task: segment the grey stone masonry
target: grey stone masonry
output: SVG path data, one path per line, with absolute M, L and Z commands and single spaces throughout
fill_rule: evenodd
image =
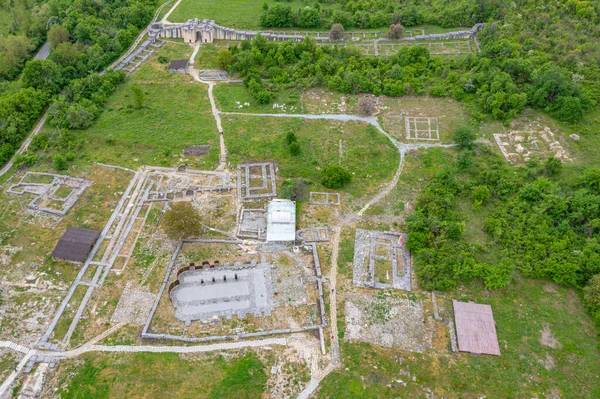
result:
M 275 166 L 271 163 L 250 163 L 237 165 L 237 183 L 238 199 L 242 201 L 265 199 L 277 197 L 275 173 Z M 260 168 L 260 174 L 253 174 L 252 171 Z M 257 179 L 259 184 L 255 184 Z
M 340 205 L 340 193 L 316 192 L 310 192 L 309 197 L 309 204 L 314 205 Z
M 353 270 L 353 284 L 360 287 L 383 288 L 393 288 L 411 291 L 411 261 L 410 254 L 405 245 L 407 235 L 403 233 L 373 231 L 358 229 L 356 231 Z M 391 273 L 392 271 L 391 283 L 383 283 L 375 279 L 375 267 L 378 260 L 391 264 Z M 377 254 L 377 246 L 382 247 L 389 247 L 390 256 L 388 257 Z M 402 270 L 399 269 L 399 259 L 401 262 Z
M 7 193 L 20 195 L 27 194 L 32 194 L 36 196 L 28 205 L 30 209 L 44 212 L 59 216 L 65 216 L 87 189 L 93 182 L 85 179 L 62 175 L 45 173 L 27 172 L 18 183 L 12 185 L 8 188 Z M 45 183 L 29 182 L 42 177 L 51 178 L 51 182 Z M 58 190 L 62 188 L 66 188 L 70 191 L 64 196 L 57 195 Z
M 165 25 L 159 22 L 152 23 L 147 29 L 151 37 L 170 38 L 183 38 L 185 43 L 213 43 L 214 40 L 231 40 L 235 41 L 244 40 L 251 40 L 258 35 L 272 41 L 302 41 L 305 37 L 301 35 L 279 34 L 266 32 L 244 31 L 237 30 L 217 25 L 214 20 L 207 20 L 191 19 L 184 23 Z

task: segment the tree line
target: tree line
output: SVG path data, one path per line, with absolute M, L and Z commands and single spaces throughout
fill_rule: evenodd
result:
M 310 37 L 301 42 L 268 42 L 260 36 L 249 42 L 243 42 L 240 47 L 234 46 L 219 53 L 219 59 L 222 67 L 245 78 L 244 83 L 258 103 L 269 103 L 275 91 L 284 88 L 296 88 L 325 87 L 347 94 L 368 93 L 397 97 L 409 94 L 427 94 L 438 97 L 448 96 L 473 105 L 473 115 L 480 120 L 490 115 L 499 120 L 510 120 L 520 113 L 525 106 L 532 106 L 547 112 L 559 120 L 575 122 L 596 105 L 600 94 L 600 70 L 596 61 L 578 62 L 572 65 L 538 50 L 532 50 L 522 43 L 504 39 L 498 24 L 490 23 L 481 34 L 482 52 L 461 57 L 446 57 L 432 56 L 426 46 L 403 46 L 395 55 L 384 57 L 361 56 L 357 49 L 321 47 Z
M 305 1 L 303 6 L 295 9 L 281 1 L 270 8 L 265 2 L 260 19 L 260 26 L 267 28 L 311 28 L 330 29 L 333 24 L 341 24 L 346 28 L 366 29 L 375 28 L 386 28 L 393 24 L 400 24 L 410 27 L 426 24 L 435 25 L 443 27 L 469 27 L 478 22 L 485 22 L 500 6 L 500 2 L 494 1 L 464 1 L 435 0 L 428 2 L 423 2 L 416 0 L 407 0 L 400 2 L 396 0 L 326 0 L 312 1 Z

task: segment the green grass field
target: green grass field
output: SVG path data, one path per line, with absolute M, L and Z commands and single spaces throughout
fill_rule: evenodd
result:
M 58 371 L 62 385 L 59 394 L 62 399 L 147 398 L 181 398 L 214 399 L 228 398 L 249 399 L 259 398 L 263 393 L 267 379 L 263 362 L 252 352 L 242 356 L 226 359 L 220 356 L 196 360 L 192 357 L 183 358 L 176 354 L 88 354 L 83 356 L 76 362 L 61 363 Z
M 218 158 L 218 134 L 215 122 L 210 109 L 206 86 L 193 81 L 189 76 L 168 73 L 166 64 L 157 63 L 157 54 L 150 60 L 143 65 L 109 98 L 105 110 L 94 124 L 86 130 L 74 131 L 75 136 L 84 140 L 82 155 L 76 162 L 85 164 L 94 161 L 130 167 L 145 165 L 175 166 L 187 162 L 197 168 L 211 169 L 216 167 Z M 190 47 L 182 44 L 168 43 L 159 54 L 164 55 L 170 60 L 188 56 L 191 51 Z M 211 152 L 202 157 L 183 157 L 182 152 L 186 146 L 212 144 Z M 146 94 L 143 107 L 138 109 L 134 106 L 131 87 L 134 83 L 140 85 Z M 52 131 L 52 127 L 46 125 L 45 130 Z
M 225 1 L 203 0 L 183 0 L 170 16 L 169 20 L 173 22 L 184 22 L 191 18 L 208 19 L 214 20 L 217 23 L 227 27 L 239 29 L 260 29 L 259 20 L 264 2 L 271 7 L 278 3 L 274 0 L 231 0 Z M 291 6 L 294 11 L 307 5 L 301 0 L 285 1 L 285 4 Z M 333 8 L 333 6 L 328 4 L 322 4 L 321 7 Z
M 305 113 L 304 107 L 302 106 L 301 93 L 295 90 L 284 90 L 274 93 L 273 104 L 267 104 L 265 105 L 257 104 L 248 91 L 241 83 L 226 84 L 218 84 L 213 91 L 217 105 L 221 111 L 228 112 L 263 113 L 285 113 L 292 114 Z M 274 107 L 274 104 L 285 106 L 285 112 L 280 108 Z
M 229 160 L 232 165 L 247 161 L 258 161 L 275 160 L 279 165 L 279 174 L 286 178 L 303 177 L 318 183 L 320 179 L 320 170 L 328 164 L 339 162 L 353 174 L 353 181 L 343 190 L 356 197 L 372 195 L 375 190 L 379 189 L 381 184 L 391 180 L 399 161 L 399 154 L 386 138 L 369 125 L 365 124 L 327 121 L 312 121 L 295 118 L 275 118 L 223 115 L 223 125 L 226 133 L 225 138 L 229 153 Z M 291 131 L 296 134 L 302 151 L 298 156 L 291 155 L 284 137 Z

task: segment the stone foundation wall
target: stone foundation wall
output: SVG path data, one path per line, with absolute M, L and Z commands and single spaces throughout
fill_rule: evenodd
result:
M 236 41 L 251 40 L 258 35 L 264 36 L 267 40 L 282 41 L 290 40 L 295 41 L 302 41 L 305 36 L 297 35 L 288 35 L 271 33 L 248 31 L 239 31 L 234 29 L 221 26 L 210 20 L 203 20 L 193 19 L 182 24 L 168 25 L 164 25 L 161 23 L 155 23 L 151 24 L 148 30 L 151 37 L 160 38 L 183 38 L 186 43 L 211 43 L 215 40 L 229 40 Z

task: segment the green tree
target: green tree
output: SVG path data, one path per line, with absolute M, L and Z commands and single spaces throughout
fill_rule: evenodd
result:
M 456 129 L 453 135 L 453 141 L 457 144 L 460 149 L 472 149 L 476 138 L 475 134 L 471 128 L 467 126 L 461 126 Z
M 47 35 L 49 43 L 52 49 L 55 49 L 59 44 L 64 43 L 69 41 L 70 36 L 67 30 L 63 27 L 59 25 L 55 25 L 50 28 Z
M 22 78 L 24 86 L 33 88 L 52 94 L 57 93 L 62 88 L 63 84 L 61 70 L 57 64 L 50 60 L 35 60 L 27 62 L 23 71 Z
M 323 168 L 321 175 L 321 182 L 325 187 L 335 189 L 341 188 L 352 181 L 352 174 L 340 165 L 330 164 Z
M 68 164 L 66 160 L 63 155 L 59 154 L 58 154 L 54 156 L 52 160 L 53 160 L 52 164 L 53 168 L 57 171 L 61 171 L 69 169 L 68 168 Z
M 592 315 L 596 321 L 596 322 L 600 324 L 600 274 L 597 274 L 592 277 L 583 291 L 584 293 L 584 304 L 586 308 Z
M 198 236 L 202 230 L 202 223 L 200 214 L 192 204 L 187 202 L 177 202 L 172 204 L 171 209 L 164 214 L 162 221 L 162 225 L 163 229 L 169 238 L 178 241 L 187 238 Z
M 220 49 L 217 53 L 217 63 L 220 69 L 227 70 L 233 64 L 234 60 L 234 58 L 230 51 L 226 49 Z
M 332 40 L 342 40 L 344 37 L 344 28 L 342 24 L 336 23 L 337 24 L 333 24 L 330 30 L 329 35 L 329 39 Z

